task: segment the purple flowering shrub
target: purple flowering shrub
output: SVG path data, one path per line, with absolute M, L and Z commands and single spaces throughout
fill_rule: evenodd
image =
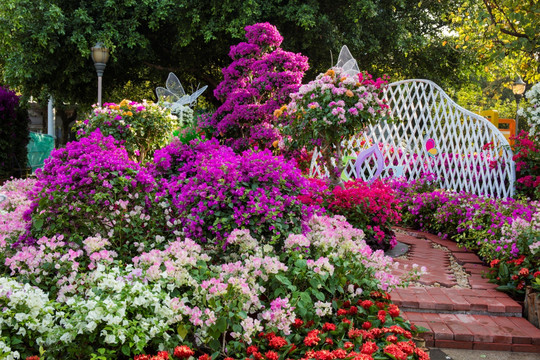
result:
M 129 256 L 139 250 L 156 246 L 156 237 L 168 232 L 153 195 L 157 189 L 154 179 L 147 169 L 143 168 L 136 162 L 129 160 L 126 150 L 111 136 L 104 136 L 98 129 L 90 135 L 75 142 L 68 143 L 65 148 L 53 151 L 42 170 L 37 172 L 37 182 L 31 194 L 32 205 L 24 214 L 24 219 L 30 222 L 26 232 L 12 246 L 31 245 L 41 238 L 64 235 L 71 242 L 81 245 L 84 238 L 98 234 L 111 240 L 111 246 L 124 256 Z
M 283 40 L 276 27 L 268 23 L 259 23 L 245 28 L 247 41 L 231 47 L 229 55 L 233 61 L 228 67 L 222 70 L 224 79 L 214 91 L 214 95 L 223 103 L 212 116 L 210 124 L 205 126 L 215 128 L 216 134 L 235 150 L 244 150 L 253 145 L 257 144 L 260 148 L 269 148 L 277 140 L 282 139 L 276 127 L 276 120 L 273 115 L 274 111 L 289 101 L 289 94 L 297 91 L 301 84 L 304 73 L 308 68 L 307 57 L 282 50 L 279 46 Z
M 156 152 L 154 158 L 155 168 L 154 173 L 156 177 L 163 177 L 160 181 L 164 194 L 168 194 L 171 200 L 174 215 L 169 221 L 182 228 L 186 236 L 201 243 L 205 243 L 214 240 L 225 248 L 227 244 L 226 238 L 235 229 L 249 229 L 254 237 L 271 242 L 283 240 L 290 232 L 302 232 L 301 222 L 308 213 L 308 209 L 297 198 L 306 186 L 306 181 L 292 161 L 286 161 L 280 156 L 273 156 L 269 150 L 259 151 L 247 150 L 240 154 L 235 154 L 231 148 L 219 144 L 216 139 L 206 141 L 194 141 L 189 146 L 177 141 Z

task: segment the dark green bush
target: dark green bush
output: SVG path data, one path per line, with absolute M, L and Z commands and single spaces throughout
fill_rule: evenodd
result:
M 21 177 L 24 175 L 27 167 L 27 146 L 29 139 L 29 121 L 27 109 L 21 105 L 18 97 L 15 92 L 0 86 L 0 178 L 5 178 L 10 176 Z

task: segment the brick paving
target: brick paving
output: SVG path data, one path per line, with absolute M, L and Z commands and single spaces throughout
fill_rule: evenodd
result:
M 398 241 L 410 246 L 405 258 L 396 259 L 401 264 L 394 270 L 394 274 L 403 274 L 415 264 L 427 267 L 427 273 L 415 284 L 407 288 L 397 289 L 391 292 L 392 300 L 401 308 L 403 317 L 411 322 L 428 330 L 423 336 L 427 346 L 431 347 L 540 353 L 540 330 L 522 317 L 522 305 L 511 298 L 505 293 L 495 290 L 496 285 L 488 283 L 480 274 L 488 269 L 475 254 L 462 248 L 456 247 L 456 243 L 431 234 L 405 229 L 396 234 Z M 450 265 L 450 256 L 454 257 L 455 261 L 460 264 L 468 275 L 468 287 L 459 284 Z

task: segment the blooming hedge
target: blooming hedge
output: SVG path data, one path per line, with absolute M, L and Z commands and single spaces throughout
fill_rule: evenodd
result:
M 296 197 L 304 191 L 307 182 L 292 162 L 271 154 L 269 150 L 259 151 L 249 150 L 237 155 L 231 148 L 221 145 L 214 139 L 207 141 L 193 141 L 190 145 L 177 141 L 156 152 L 154 159 L 155 167 L 154 175 L 159 178 L 162 190 L 170 199 L 172 206 L 169 220 L 182 228 L 185 235 L 199 242 L 215 241 L 225 248 L 227 236 L 235 229 L 242 228 L 248 229 L 260 240 L 265 239 L 270 242 L 283 242 L 289 232 L 302 232 L 302 220 L 311 212 Z
M 344 188 L 337 187 L 330 191 L 326 182 L 318 179 L 310 179 L 309 193 L 298 196 L 302 202 L 321 212 L 345 216 L 348 222 L 357 228 L 362 229 L 366 235 L 366 241 L 372 248 L 386 250 L 395 246 L 396 242 L 394 233 L 392 229 L 401 219 L 400 208 L 394 190 L 388 185 L 380 181 L 376 181 L 371 185 L 361 180 L 349 181 L 345 182 Z
M 330 347 L 338 354 L 385 356 L 392 354 L 401 358 L 426 358 L 409 340 L 417 332 L 400 318 L 397 307 L 388 303 L 384 292 L 400 284 L 400 280 L 390 274 L 392 260 L 379 251 L 372 251 L 363 240 L 363 231 L 354 228 L 341 217 L 314 217 L 306 224 L 311 230 L 305 234 L 290 233 L 284 241 L 282 249 L 258 242 L 247 229 L 233 231 L 228 237 L 226 251 L 210 243 L 198 244 L 189 239 L 169 237 L 162 249 L 145 250 L 141 247 L 133 258 L 121 260 L 116 256 L 115 236 L 89 236 L 80 244 L 68 244 L 72 236 L 42 237 L 32 244 L 3 248 L 7 261 L 1 266 L 5 275 L 0 278 L 0 302 L 4 309 L 0 317 L 0 355 L 7 359 L 31 356 L 71 359 L 86 358 L 147 359 L 149 354 L 185 355 L 196 348 L 200 356 L 241 358 L 263 351 L 271 356 L 291 349 L 293 344 L 299 349 L 289 354 L 294 358 L 303 357 L 308 350 L 324 355 Z M 0 213 L 0 222 L 17 211 L 11 207 Z M 23 199 L 21 193 L 13 197 Z
M 410 183 L 399 181 L 393 181 L 403 213 L 403 224 L 412 227 L 444 236 L 455 241 L 460 245 L 477 252 L 491 268 L 487 278 L 499 285 L 498 289 L 523 297 L 527 285 L 540 286 L 540 231 L 539 225 L 540 207 L 538 203 L 518 201 L 513 199 L 498 199 L 437 189 L 434 177 L 428 176 Z

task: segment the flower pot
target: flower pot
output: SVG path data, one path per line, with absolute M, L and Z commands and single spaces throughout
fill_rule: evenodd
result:
M 424 338 L 418 337 L 414 337 L 413 340 L 417 347 L 423 349 L 421 350 L 425 350 L 426 340 Z
M 527 286 L 526 289 L 524 305 L 524 315 L 526 319 L 538 328 L 540 328 L 540 292 L 534 290 L 531 286 Z

